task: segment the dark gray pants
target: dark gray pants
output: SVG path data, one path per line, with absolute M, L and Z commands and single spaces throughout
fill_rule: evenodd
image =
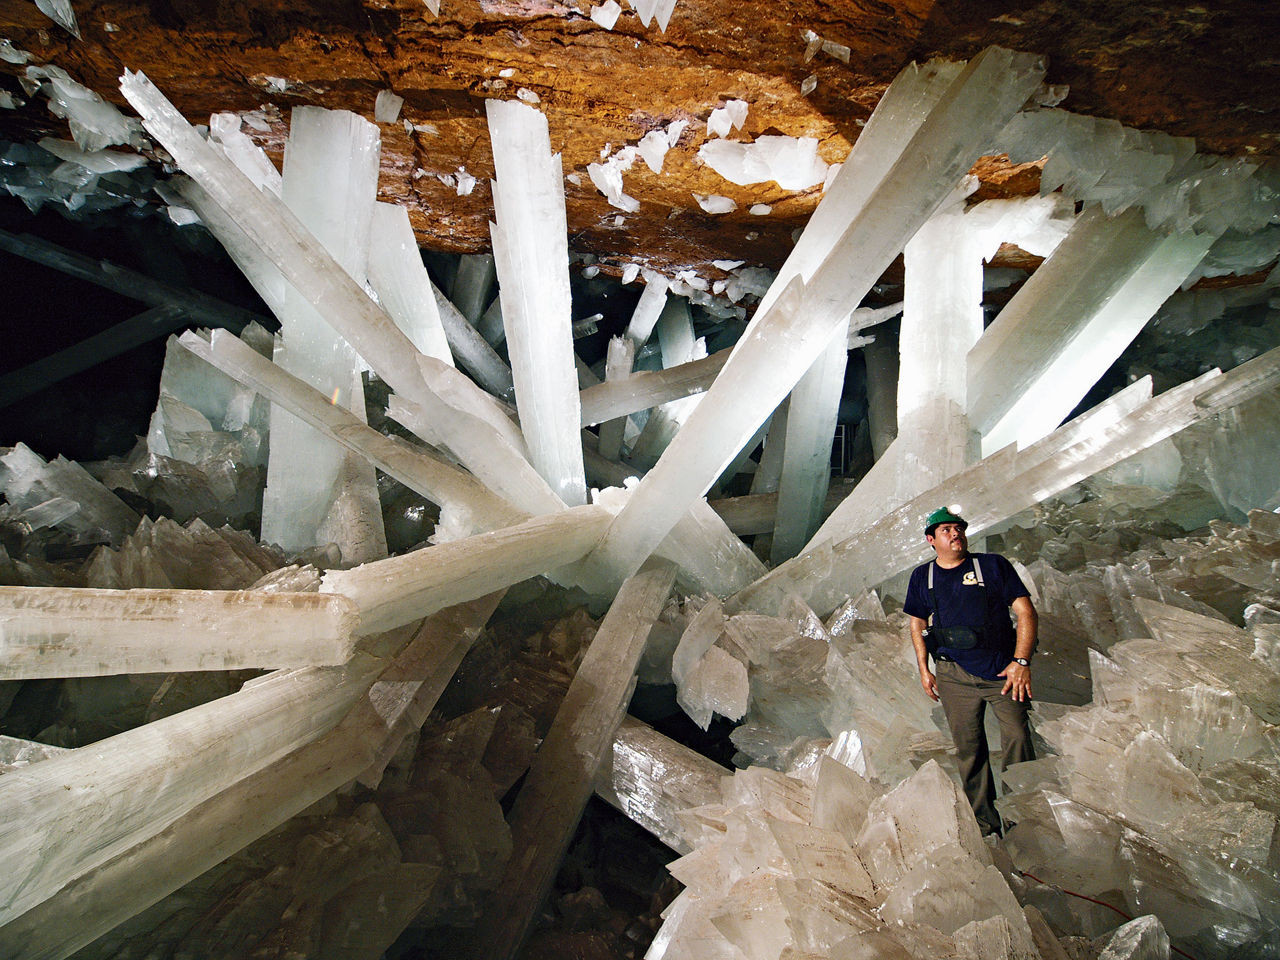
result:
M 999 723 L 1002 770 L 1015 763 L 1035 759 L 1027 717 L 1029 703 L 1015 701 L 1007 694 L 1000 693 L 1004 680 L 989 681 L 970 674 L 954 662 L 940 661 L 935 664 L 937 688 L 958 753 L 958 763 L 965 793 L 973 809 L 982 833 L 1002 833 L 1001 821 L 994 805 L 996 793 L 984 727 L 985 708 L 989 703 Z

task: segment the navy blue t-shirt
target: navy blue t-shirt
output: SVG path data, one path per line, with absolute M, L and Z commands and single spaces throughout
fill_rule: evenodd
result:
M 999 554 L 970 554 L 959 566 L 948 570 L 937 565 L 935 560 L 917 567 L 911 576 L 903 609 L 908 615 L 926 620 L 936 612 L 934 626 L 964 626 L 983 629 L 984 645 L 968 650 L 957 650 L 943 646 L 938 650 L 973 675 L 995 681 L 1014 656 L 1016 635 L 1008 610 L 1010 604 L 1019 597 L 1029 596 L 1029 592 L 1008 560 Z M 934 568 L 934 591 L 938 610 L 934 610 L 929 601 L 927 574 L 931 564 Z M 974 555 L 980 564 L 984 586 L 978 586 L 973 567 Z

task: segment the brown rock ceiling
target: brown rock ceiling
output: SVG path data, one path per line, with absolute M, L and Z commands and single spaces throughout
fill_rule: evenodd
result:
M 371 118 L 377 91 L 389 88 L 405 99 L 401 117 L 422 128 L 409 135 L 401 124 L 384 124 L 381 196 L 407 205 L 423 247 L 472 252 L 487 249 L 492 165 L 482 100 L 526 88 L 538 94 L 566 173 L 578 173 L 582 184 L 565 183 L 572 246 L 618 260 L 639 259 L 667 269 L 723 257 L 776 267 L 819 198 L 820 188 L 790 193 L 772 183 L 735 187 L 695 160 L 710 111 L 732 97 L 752 104 L 742 138 L 769 133 L 817 137 L 826 162 L 842 161 L 885 87 L 903 64 L 937 55 L 968 58 L 992 42 L 1048 56 L 1048 83 L 1071 85 L 1064 108 L 1196 138 L 1202 151 L 1261 157 L 1280 156 L 1280 59 L 1273 46 L 1280 29 L 1280 6 L 1269 0 L 1242 0 L 1194 5 L 1096 0 L 1029 0 L 1007 3 L 854 0 L 842 4 L 811 0 L 678 0 L 666 32 L 644 25 L 627 5 L 612 32 L 589 20 L 590 0 L 444 0 L 438 20 L 417 0 L 227 2 L 223 0 L 75 3 L 83 40 L 77 41 L 44 17 L 29 0 L 0 0 L 0 34 L 123 106 L 115 81 L 124 68 L 144 71 L 194 123 L 219 110 L 249 111 L 272 103 L 279 111 L 269 134 L 252 133 L 278 160 L 290 107 L 306 103 L 353 110 Z M 634 144 L 647 132 L 678 118 L 692 121 L 658 176 L 639 161 L 625 176 L 625 189 L 642 203 L 637 215 L 612 209 L 592 185 L 585 170 L 606 145 Z M 50 131 L 65 136 L 39 99 L 20 111 L 0 111 L 0 136 L 29 140 Z M 985 166 L 984 196 L 1034 189 L 1037 173 Z M 804 28 L 852 49 L 848 65 L 824 53 L 805 61 Z M 740 203 L 735 214 L 713 217 L 699 210 L 692 192 L 727 194 Z M 461 165 L 480 180 L 471 196 L 460 197 L 429 173 L 451 174 Z M 286 93 L 268 93 L 269 76 L 288 80 Z M 749 216 L 751 203 L 772 204 L 770 217 Z M 817 89 L 802 97 L 800 83 L 813 73 Z

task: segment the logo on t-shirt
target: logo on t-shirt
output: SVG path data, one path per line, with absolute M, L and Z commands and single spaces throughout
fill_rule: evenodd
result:
M 977 585 L 978 582 L 975 574 L 972 570 L 965 573 L 962 579 L 962 585 Z

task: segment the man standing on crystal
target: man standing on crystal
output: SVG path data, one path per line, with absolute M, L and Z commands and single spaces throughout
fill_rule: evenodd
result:
M 942 704 L 957 750 L 964 790 L 984 834 L 1002 834 L 1001 820 L 994 806 L 995 790 L 983 720 L 987 703 L 991 705 L 999 723 L 1003 767 L 1035 758 L 1027 719 L 1031 690 L 1029 662 L 1036 644 L 1037 615 L 1027 590 L 1009 561 L 999 554 L 969 554 L 966 533 L 967 521 L 945 506 L 928 515 L 924 533 L 937 558 L 916 568 L 911 576 L 903 609 L 908 615 L 922 687 L 927 695 Z M 1010 608 L 1017 619 L 1016 631 L 1010 619 Z M 935 672 L 929 669 L 929 656 L 934 658 Z

